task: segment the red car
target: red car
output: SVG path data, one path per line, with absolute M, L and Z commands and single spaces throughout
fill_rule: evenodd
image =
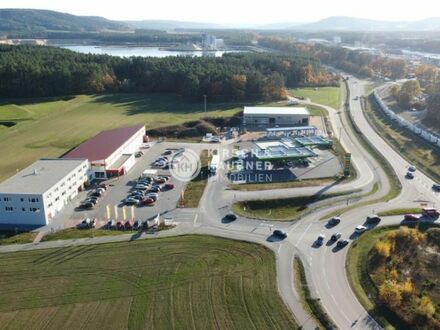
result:
M 170 190 L 174 189 L 175 185 L 174 187 L 174 184 L 170 183 L 168 183 L 164 185 L 164 187 L 166 190 Z
M 126 230 L 132 230 L 133 227 L 130 221 L 128 219 L 125 223 L 125 226 L 124 226 Z
M 146 205 L 152 205 L 150 206 L 154 205 L 155 202 L 154 199 L 150 198 L 146 198 L 142 200 L 142 203 Z
M 419 221 L 419 217 L 415 215 L 411 214 L 405 214 L 404 216 L 404 220 L 407 221 L 415 221 L 413 222 Z
M 118 230 L 122 230 L 124 229 L 124 225 L 123 222 L 119 221 L 116 223 L 116 229 Z

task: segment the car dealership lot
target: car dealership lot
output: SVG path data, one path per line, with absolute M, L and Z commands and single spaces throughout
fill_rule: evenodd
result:
M 123 210 L 124 206 L 126 219 L 132 219 L 132 208 L 134 213 L 134 219 L 144 220 L 155 217 L 159 213 L 163 214 L 171 212 L 177 208 L 181 193 L 184 189 L 186 182 L 179 181 L 171 176 L 169 170 L 161 169 L 153 166 L 154 161 L 167 151 L 170 150 L 174 152 L 180 148 L 185 148 L 185 150 L 191 150 L 199 154 L 204 148 L 203 144 L 164 142 L 150 144 L 151 148 L 142 150 L 144 154 L 140 157 L 136 158 L 136 163 L 133 167 L 126 175 L 104 181 L 109 187 L 98 200 L 97 204 L 91 209 L 83 210 L 76 207 L 94 190 L 92 188 L 80 193 L 80 195 L 72 202 L 72 206 L 69 213 L 64 213 L 54 220 L 60 224 L 62 223 L 66 226 L 71 226 L 76 224 L 85 218 L 97 218 L 97 227 L 103 226 L 107 221 L 108 217 L 107 212 L 110 211 L 110 218 L 113 219 L 123 220 Z M 147 205 L 139 205 L 129 206 L 124 204 L 124 201 L 133 189 L 143 172 L 152 169 L 157 170 L 156 176 L 165 175 L 170 177 L 167 183 L 173 184 L 174 188 L 159 192 L 159 196 L 155 204 L 151 206 Z M 114 211 L 117 210 L 117 218 Z

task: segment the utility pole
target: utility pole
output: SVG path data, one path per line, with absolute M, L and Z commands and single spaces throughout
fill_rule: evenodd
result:
M 207 95 L 205 94 L 203 95 L 204 99 L 204 111 L 206 114 L 207 108 Z

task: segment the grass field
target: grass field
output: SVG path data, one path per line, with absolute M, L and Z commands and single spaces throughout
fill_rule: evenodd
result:
M 232 190 L 247 191 L 267 190 L 276 189 L 294 188 L 314 186 L 328 185 L 334 182 L 335 180 L 331 178 L 326 178 L 322 179 L 310 179 L 294 181 L 279 182 L 263 183 L 236 184 L 231 184 L 229 186 Z
M 392 209 L 384 211 L 378 213 L 379 216 L 393 216 L 397 215 L 414 214 L 421 214 L 422 212 L 422 208 L 398 208 L 396 209 Z
M 338 109 L 341 103 L 341 89 L 338 87 L 322 87 L 316 88 L 309 87 L 311 88 L 303 88 L 291 89 L 288 91 L 289 95 L 299 98 L 300 97 L 307 98 L 311 100 L 312 102 L 321 104 L 329 106 Z
M 164 239 L 135 241 L 123 243 L 81 246 L 4 254 L 0 254 L 0 323 L 3 329 L 31 328 L 36 329 L 84 328 L 91 329 L 236 329 L 293 329 L 297 327 L 292 316 L 283 303 L 277 292 L 274 255 L 271 251 L 259 245 L 205 236 L 184 236 Z
M 242 216 L 250 218 L 268 220 L 289 221 L 297 219 L 309 209 L 311 204 L 340 196 L 349 195 L 355 191 L 348 191 L 348 192 L 307 196 L 302 196 L 290 198 L 276 199 L 256 200 L 242 201 L 233 204 L 232 208 L 234 212 Z
M 78 144 L 102 130 L 142 123 L 146 125 L 147 129 L 178 124 L 203 117 L 230 116 L 243 109 L 241 104 L 218 104 L 208 103 L 208 111 L 203 113 L 203 104 L 189 102 L 175 95 L 162 94 L 139 95 L 135 94 L 118 94 L 114 95 L 90 96 L 83 95 L 71 98 L 46 100 L 38 99 L 20 100 L 0 103 L 0 121 L 16 121 L 16 125 L 9 128 L 0 125 L 0 153 L 3 157 L 0 163 L 0 182 L 8 177 L 41 157 L 58 157 Z

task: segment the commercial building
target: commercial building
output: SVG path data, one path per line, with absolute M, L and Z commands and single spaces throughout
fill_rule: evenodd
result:
M 60 212 L 67 203 L 74 198 L 87 182 L 88 163 L 86 159 L 41 159 L 31 165 L 0 184 L 0 224 L 4 225 L 19 226 L 23 225 L 28 226 L 43 226 L 49 223 L 52 218 L 59 212 Z
M 301 107 L 244 107 L 243 120 L 243 125 L 248 128 L 258 128 L 279 127 L 308 126 L 310 114 L 307 108 Z
M 89 175 L 89 180 L 98 179 L 105 179 L 111 177 L 122 175 L 130 170 L 135 163 L 135 157 L 134 153 L 139 150 L 143 142 L 145 134 L 145 125 L 138 125 L 136 126 L 114 129 L 101 132 L 92 138 L 81 144 L 77 147 L 62 157 L 65 159 L 74 159 L 81 158 L 88 159 L 90 164 Z

